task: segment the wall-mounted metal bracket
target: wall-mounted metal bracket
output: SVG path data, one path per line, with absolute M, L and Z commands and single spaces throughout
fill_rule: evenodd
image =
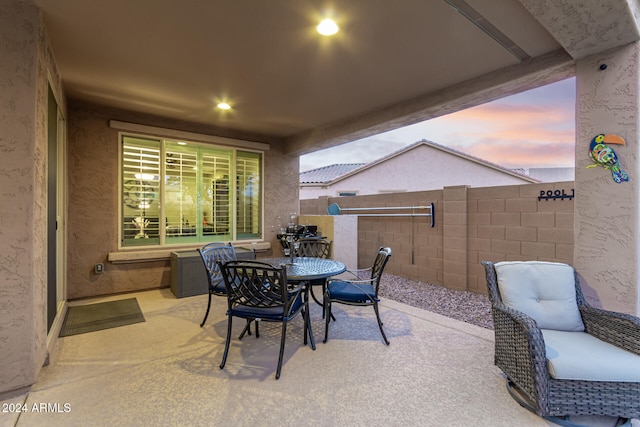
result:
M 358 216 L 379 217 L 430 217 L 431 222 L 430 226 L 435 227 L 435 207 L 433 202 L 427 205 L 419 206 L 384 207 L 374 207 L 352 208 L 342 208 L 336 203 L 331 204 L 327 209 L 329 215 L 340 215 L 344 212 L 348 212 L 359 211 L 363 212 L 378 211 L 386 211 L 409 210 L 415 211 L 410 213 L 354 213 Z M 419 210 L 427 210 L 429 213 L 414 213 Z

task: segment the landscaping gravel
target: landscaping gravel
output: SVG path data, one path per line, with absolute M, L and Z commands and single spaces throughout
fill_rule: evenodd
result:
M 493 329 L 490 301 L 486 295 L 465 291 L 452 290 L 441 286 L 413 280 L 389 274 L 383 274 L 380 285 L 379 294 L 383 297 L 415 307 L 489 329 Z

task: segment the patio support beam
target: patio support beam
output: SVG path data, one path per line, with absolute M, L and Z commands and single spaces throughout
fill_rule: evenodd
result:
M 433 93 L 419 96 L 391 107 L 371 112 L 361 116 L 330 124 L 291 137 L 286 140 L 285 151 L 289 154 L 300 155 L 346 143 L 441 116 L 475 106 L 516 93 L 556 82 L 574 76 L 574 63 L 571 57 L 561 49 L 520 63 L 516 65 L 495 71 Z

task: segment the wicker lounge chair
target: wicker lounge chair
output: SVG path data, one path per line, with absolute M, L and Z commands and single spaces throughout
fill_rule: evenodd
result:
M 640 319 L 634 316 L 602 310 L 589 305 L 584 299 L 575 270 L 567 264 L 532 262 L 484 262 L 489 297 L 492 304 L 495 335 L 495 364 L 506 374 L 509 391 L 520 404 L 541 416 L 564 426 L 571 415 L 597 415 L 630 418 L 640 418 L 640 364 Z M 592 348 L 582 349 L 564 364 L 572 373 L 560 372 L 557 362 L 562 353 L 571 355 L 575 347 L 573 338 L 583 339 L 604 350 L 593 364 L 590 359 L 597 356 Z M 522 295 L 523 289 L 532 289 L 525 291 L 524 305 L 519 305 L 513 291 Z M 609 366 L 598 367 L 595 377 L 585 372 L 598 363 Z M 614 361 L 613 353 L 621 353 L 626 366 Z M 552 301 L 563 287 L 565 301 Z M 597 377 L 603 371 L 616 371 L 602 376 L 611 375 L 613 380 Z M 549 320 L 548 316 L 561 316 L 558 327 L 556 319 Z M 574 348 L 567 351 L 568 344 Z

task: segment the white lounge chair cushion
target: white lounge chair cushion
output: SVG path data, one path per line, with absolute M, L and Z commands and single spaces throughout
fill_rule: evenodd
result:
M 573 268 L 567 264 L 536 261 L 527 261 L 525 262 L 500 262 L 495 264 L 499 290 L 504 304 L 508 307 L 522 312 L 533 318 L 540 328 L 576 332 L 585 330 L 576 301 L 575 280 Z
M 556 379 L 598 381 L 625 382 L 640 382 L 640 356 L 617 347 L 600 340 L 584 332 L 572 332 L 552 330 L 542 330 L 545 343 L 547 362 L 550 375 Z

